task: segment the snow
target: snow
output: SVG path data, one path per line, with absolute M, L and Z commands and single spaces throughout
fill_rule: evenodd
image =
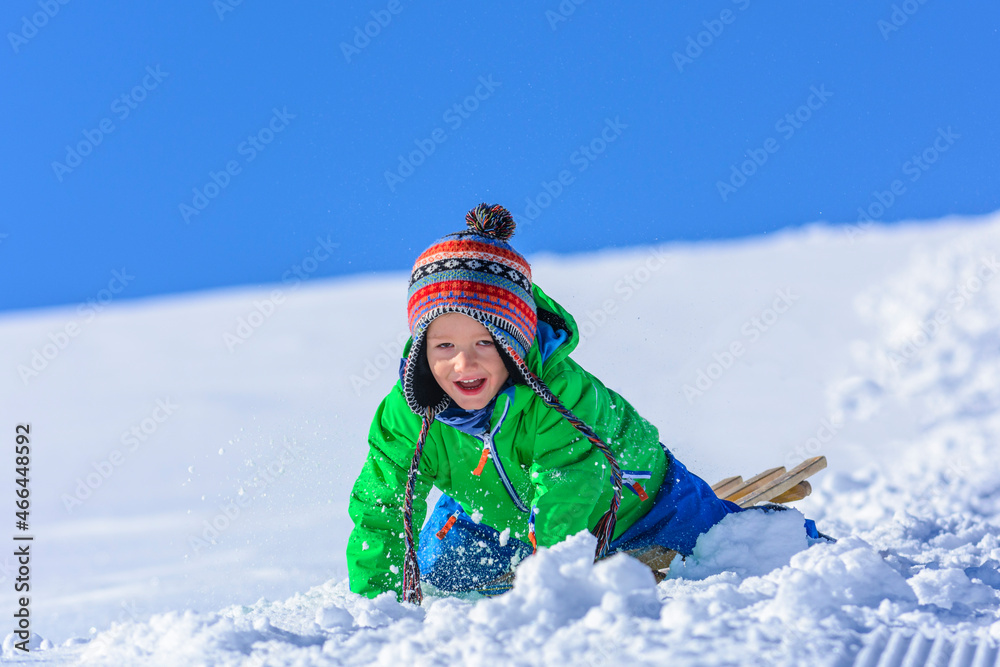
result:
M 804 516 L 795 509 L 782 512 L 754 512 L 729 515 L 713 530 L 700 537 L 691 556 L 682 562 L 672 564 L 669 576 L 687 579 L 705 579 L 713 575 L 731 571 L 742 576 L 761 576 L 775 569 L 788 565 L 793 555 L 807 548 L 809 539 L 803 530 Z
M 662 438 L 690 469 L 711 481 L 825 454 L 831 467 L 814 478 L 814 495 L 785 512 L 733 514 L 700 539 L 692 557 L 672 563 L 668 578 L 657 585 L 644 565 L 620 555 L 593 564 L 593 537 L 582 533 L 523 562 L 513 590 L 494 599 L 427 596 L 422 607 L 400 604 L 389 594 L 370 601 L 350 593 L 346 583 L 347 496 L 363 459 L 370 414 L 393 382 L 404 324 L 405 274 L 339 279 L 288 290 L 268 318 L 249 318 L 273 292 L 273 286 L 110 305 L 62 347 L 49 347 L 46 366 L 23 382 L 18 372 L 81 315 L 74 307 L 0 316 L 0 363 L 9 370 L 0 384 L 6 422 L 32 424 L 31 654 L 19 652 L 8 634 L 1 657 L 58 664 L 681 664 L 878 664 L 880 659 L 995 661 L 1000 634 L 1000 297 L 1000 217 L 863 229 L 820 226 L 742 241 L 532 258 L 536 281 L 574 313 L 586 334 L 575 359 L 625 396 L 660 428 Z M 2 561 L 2 613 L 13 618 L 15 559 Z M 839 541 L 810 544 L 801 529 L 804 515 Z M 260 323 L 233 344 L 241 320 Z

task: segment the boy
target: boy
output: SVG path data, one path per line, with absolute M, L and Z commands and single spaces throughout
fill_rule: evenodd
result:
M 347 549 L 351 591 L 371 597 L 387 590 L 401 591 L 403 600 L 420 603 L 420 576 L 440 590 L 496 592 L 495 581 L 507 581 L 519 561 L 540 546 L 550 546 L 584 529 L 598 535 L 598 555 L 656 544 L 690 555 L 698 536 L 740 507 L 716 497 L 707 483 L 690 473 L 660 444 L 657 429 L 639 415 L 631 405 L 568 357 L 580 339 L 574 318 L 532 282 L 529 263 L 507 243 L 516 225 L 504 207 L 481 204 L 466 215 L 468 230 L 452 234 L 431 246 L 417 259 L 410 279 L 408 309 L 411 338 L 404 350 L 399 381 L 377 409 L 369 435 L 369 454 L 349 500 L 349 512 L 355 524 Z M 416 541 L 412 527 L 422 525 L 432 484 L 445 492 Z

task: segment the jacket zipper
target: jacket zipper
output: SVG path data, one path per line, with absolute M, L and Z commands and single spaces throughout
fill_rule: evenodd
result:
M 484 453 L 474 474 L 480 474 L 485 463 L 485 457 L 492 458 L 498 474 L 505 488 L 514 504 L 521 512 L 528 513 L 529 509 L 518 495 L 501 462 L 495 447 L 494 438 L 506 418 L 511 402 L 508 398 L 503 412 L 495 427 L 476 437 L 484 442 Z

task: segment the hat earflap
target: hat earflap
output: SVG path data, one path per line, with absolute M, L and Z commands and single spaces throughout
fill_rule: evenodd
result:
M 424 349 L 428 322 L 416 330 L 413 335 L 413 342 L 406 360 L 403 372 L 402 382 L 404 394 L 409 407 L 417 415 L 425 416 L 430 406 L 435 407 L 435 412 L 439 413 L 446 408 L 451 400 L 434 378 L 428 363 Z

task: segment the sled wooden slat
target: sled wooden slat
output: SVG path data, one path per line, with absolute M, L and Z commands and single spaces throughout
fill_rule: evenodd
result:
M 713 485 L 712 489 L 719 498 L 724 498 L 732 491 L 742 486 L 744 482 L 741 476 L 734 476 L 722 480 Z
M 475 591 L 487 597 L 494 597 L 502 594 L 512 589 L 514 584 L 515 572 L 508 572 L 503 574 L 479 588 Z
M 630 555 L 646 565 L 652 570 L 657 583 L 666 578 L 666 572 L 674 558 L 677 556 L 677 552 L 655 544 L 644 548 L 626 551 Z
M 771 480 L 765 484 L 761 484 L 748 495 L 743 496 L 736 502 L 742 507 L 749 507 L 761 502 L 766 502 L 780 496 L 794 487 L 800 482 L 827 467 L 827 462 L 825 456 L 817 456 L 805 461 L 791 471 Z
M 786 472 L 784 467 L 777 467 L 765 471 L 749 479 L 741 486 L 729 492 L 724 499 L 741 504 L 740 499 L 752 494 L 762 488 L 765 488 L 776 480 L 782 477 Z
M 804 499 L 811 494 L 812 488 L 808 481 L 803 480 L 784 493 L 772 499 L 771 502 L 781 504 L 785 504 Z

